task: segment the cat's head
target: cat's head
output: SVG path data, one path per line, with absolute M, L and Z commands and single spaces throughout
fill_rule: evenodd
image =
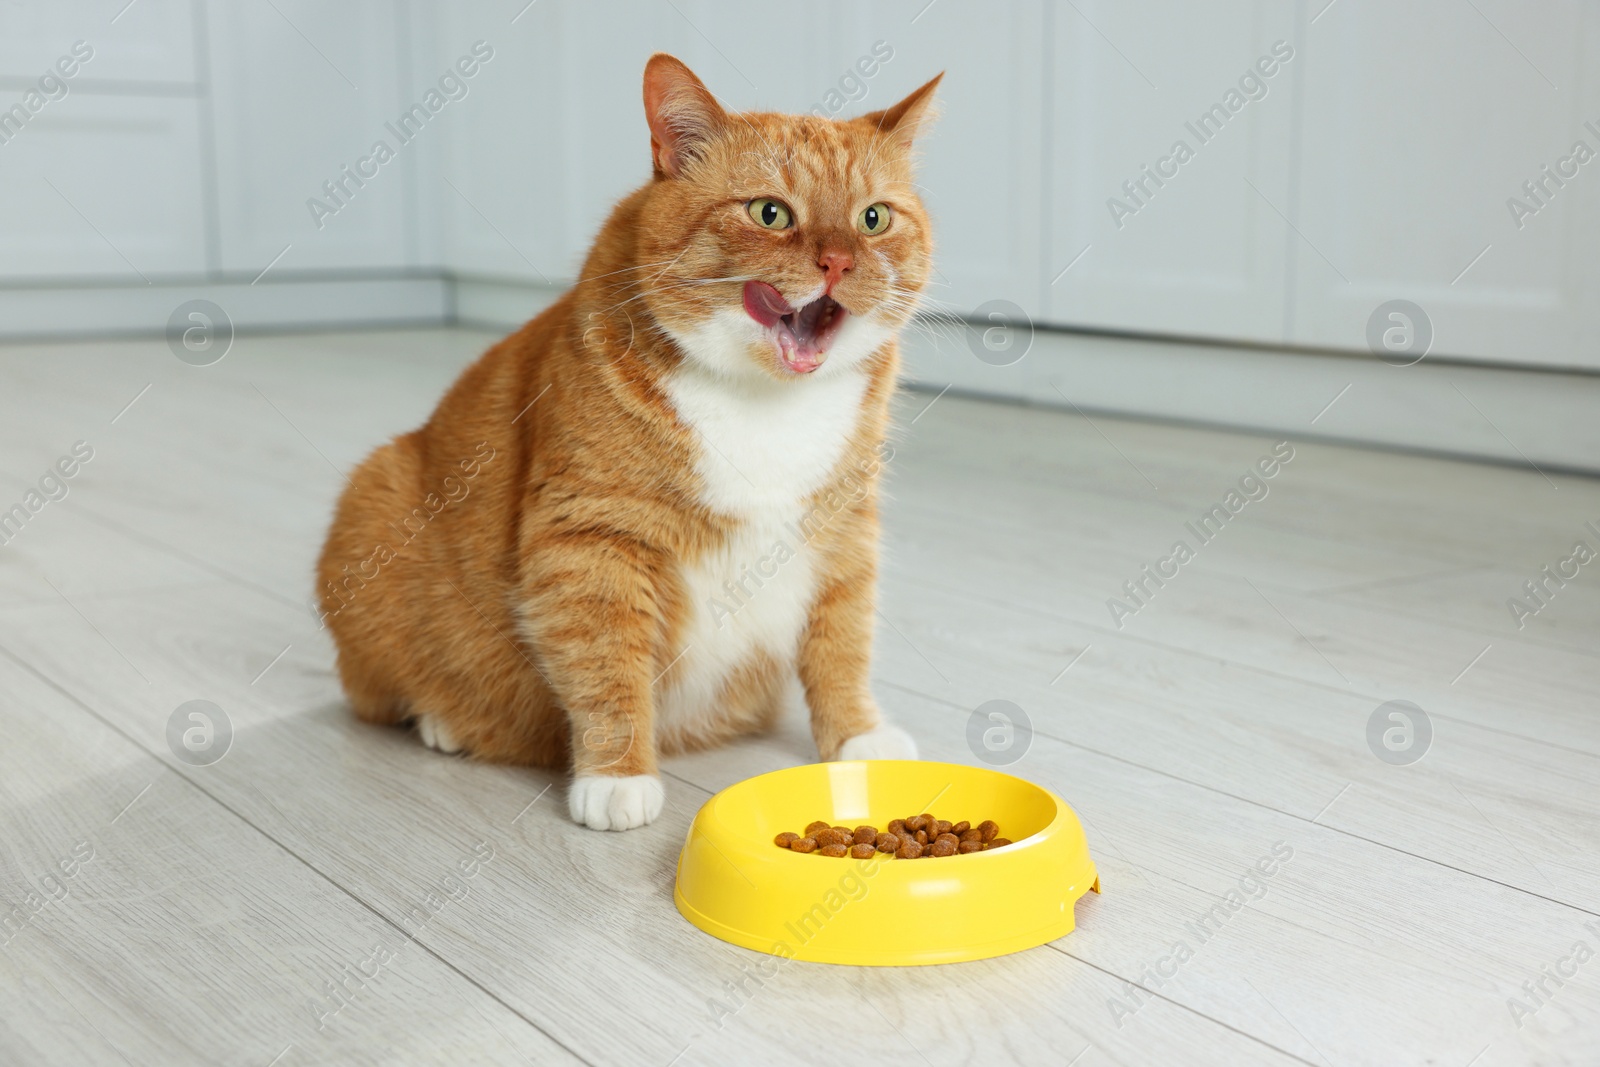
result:
M 890 108 L 841 122 L 810 115 L 726 112 L 689 68 L 671 56 L 657 53 L 646 66 L 643 86 L 655 174 L 639 216 L 637 277 L 650 313 L 689 358 L 724 376 L 787 379 L 839 371 L 872 355 L 910 319 L 930 271 L 932 246 L 928 218 L 913 181 L 913 139 L 928 118 L 938 76 Z

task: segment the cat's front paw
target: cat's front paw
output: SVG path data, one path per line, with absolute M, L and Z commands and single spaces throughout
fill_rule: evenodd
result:
M 624 830 L 644 826 L 659 816 L 664 804 L 664 790 L 659 778 L 653 775 L 613 777 L 585 775 L 575 778 L 569 789 L 569 811 L 574 821 L 596 830 Z
M 871 730 L 857 735 L 845 741 L 838 753 L 837 760 L 859 760 L 892 759 L 914 760 L 919 758 L 916 744 L 907 732 L 895 726 L 885 723 Z
M 426 747 L 448 754 L 456 754 L 461 752 L 463 747 L 449 728 L 438 716 L 425 713 L 417 717 L 416 724 L 418 735 Z

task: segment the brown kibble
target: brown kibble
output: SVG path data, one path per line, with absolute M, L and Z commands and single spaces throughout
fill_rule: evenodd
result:
M 774 842 L 778 847 L 786 849 L 790 848 L 793 843 L 800 839 L 800 835 L 792 832 L 784 832 L 779 834 L 775 837 Z
M 901 859 L 940 858 L 971 853 L 1012 844 L 1010 840 L 999 836 L 999 824 L 989 819 L 975 826 L 968 821 L 952 822 L 941 820 L 928 811 L 902 819 L 890 819 L 884 832 L 869 823 L 852 828 L 819 820 L 807 824 L 804 836 L 786 831 L 775 836 L 774 843 L 779 847 L 802 853 L 816 853 L 832 858 L 849 857 L 867 859 L 879 853 Z

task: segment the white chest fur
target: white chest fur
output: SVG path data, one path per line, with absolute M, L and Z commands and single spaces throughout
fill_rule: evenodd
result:
M 721 515 L 757 520 L 797 507 L 826 483 L 839 461 L 859 419 L 867 376 L 853 367 L 834 374 L 780 382 L 732 382 L 688 364 L 671 379 L 667 390 L 681 418 L 695 430 L 701 445 L 699 469 L 703 485 L 703 503 Z
M 679 370 L 667 389 L 681 418 L 695 430 L 701 445 L 698 464 L 704 504 L 737 523 L 732 535 L 716 550 L 686 564 L 681 573 L 689 608 L 678 661 L 658 691 L 657 723 L 664 735 L 692 731 L 697 720 L 719 714 L 716 702 L 727 678 L 758 651 L 765 651 L 791 672 L 800 636 L 816 591 L 816 568 L 798 528 L 808 498 L 829 481 L 858 422 L 868 378 L 854 368 L 797 381 L 734 383 L 689 363 Z

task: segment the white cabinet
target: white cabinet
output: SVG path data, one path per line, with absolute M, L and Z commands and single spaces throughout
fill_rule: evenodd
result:
M 1044 135 L 1051 161 L 1043 213 L 1050 227 L 1049 260 L 1058 272 L 1086 248 L 1083 258 L 1051 284 L 1046 319 L 1054 324 L 1365 351 L 1368 320 L 1382 303 L 1402 298 L 1420 305 L 1431 321 L 1436 355 L 1555 366 L 1598 368 L 1600 253 L 1600 151 L 1600 108 L 1593 106 L 1600 52 L 1600 14 L 1591 5 L 1549 8 L 1533 19 L 1515 2 L 1427 0 L 1404 4 L 1342 3 L 1303 9 L 1257 0 L 1188 7 L 1102 2 L 1052 6 L 1051 113 Z M 1195 127 L 1280 39 L 1294 54 L 1218 132 Z M 1519 224 L 1507 206 L 1529 180 L 1546 182 L 1545 206 Z M 1179 167 L 1160 160 L 1181 139 L 1195 154 Z M 1597 160 L 1581 166 L 1571 157 L 1580 139 Z M 1566 169 L 1562 186 L 1543 178 L 1543 166 Z M 1178 171 L 1157 184 L 1145 167 Z
M 0 227 L 0 278 L 21 281 L 87 275 L 103 282 L 142 285 L 162 275 L 201 273 L 205 266 L 205 242 L 196 105 L 192 98 L 124 98 L 77 93 L 46 108 L 0 150 L 0 196 L 6 204 L 6 224 Z
M 1293 211 L 1291 162 L 1296 79 L 1303 60 L 1292 7 L 1263 0 L 1228 0 L 1200 5 L 1085 3 L 1052 5 L 1049 118 L 1043 133 L 1050 165 L 1039 218 L 1049 237 L 1046 318 L 1056 324 L 1270 341 L 1283 338 L 1284 274 L 1290 232 L 1284 216 Z
M 1306 240 L 1294 246 L 1291 340 L 1302 344 L 1362 348 L 1368 316 L 1384 301 L 1405 298 L 1421 306 L 1433 323 L 1435 353 L 1506 361 L 1600 368 L 1595 329 L 1600 260 L 1600 109 L 1596 104 L 1599 15 L 1591 4 L 1541 7 L 1537 18 L 1513 2 L 1414 0 L 1405 4 L 1340 4 L 1313 26 L 1306 56 L 1298 215 Z M 1522 187 L 1529 181 L 1545 185 L 1537 213 L 1515 217 L 1507 201 L 1538 204 Z M 1581 166 L 1569 156 L 1580 139 L 1597 158 Z M 1567 177 L 1546 178 L 1546 166 L 1570 171 Z
M 148 0 L 116 17 L 116 6 L 13 4 L 0 8 L 0 196 L 6 205 L 4 226 L 0 226 L 0 281 L 93 278 L 97 283 L 143 285 L 158 277 L 202 272 L 206 265 L 199 102 L 195 81 L 192 11 L 188 0 Z
M 0 76 L 36 78 L 47 70 L 80 39 L 92 49 L 93 57 L 74 78 L 80 82 L 143 83 L 149 85 L 192 86 L 196 79 L 193 7 L 191 0 L 141 0 L 128 6 L 128 0 L 103 0 L 94 4 L 12 3 L 0 7 Z
M 438 113 L 402 126 L 401 116 L 424 99 L 428 84 L 405 77 L 404 46 L 409 45 L 407 7 L 384 0 L 350 0 L 334 5 L 305 0 L 274 0 L 273 4 L 207 0 L 208 45 L 214 115 L 221 265 L 226 271 L 253 276 L 281 255 L 276 268 L 285 272 L 347 268 L 386 269 L 415 265 L 421 215 L 430 210 L 433 191 L 416 188 L 418 142 L 430 141 L 460 103 L 450 103 Z
M 494 57 L 478 75 L 474 93 L 442 130 L 443 157 L 437 194 L 442 214 L 446 268 L 465 275 L 499 276 L 564 285 L 575 278 L 594 235 L 614 202 L 650 177 L 648 134 L 643 118 L 640 84 L 644 62 L 653 50 L 682 48 L 694 30 L 666 4 L 623 9 L 612 6 L 537 3 L 518 14 L 519 4 L 492 11 L 460 5 L 440 9 L 440 30 L 430 52 L 435 67 L 450 62 L 481 39 L 494 49 Z M 607 42 L 600 50 L 576 47 L 583 40 Z

